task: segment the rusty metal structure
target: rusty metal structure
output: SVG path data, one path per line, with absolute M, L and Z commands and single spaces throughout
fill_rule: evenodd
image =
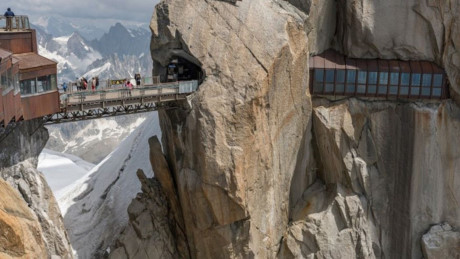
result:
M 410 61 L 375 59 L 359 59 L 349 58 L 333 50 L 327 50 L 321 54 L 310 58 L 309 62 L 310 72 L 310 94 L 316 95 L 379 97 L 390 99 L 395 98 L 418 99 L 444 99 L 449 98 L 447 77 L 443 69 L 432 62 L 424 61 Z

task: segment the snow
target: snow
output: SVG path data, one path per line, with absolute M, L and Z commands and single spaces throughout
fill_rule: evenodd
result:
M 106 63 L 100 67 L 95 68 L 89 71 L 83 75 L 83 76 L 87 78 L 89 77 L 93 77 L 95 75 L 99 75 L 106 71 L 108 71 L 111 67 L 112 66 L 111 63 L 108 62 Z
M 140 190 L 141 186 L 136 174 L 137 169 L 141 168 L 148 177 L 154 177 L 149 160 L 149 154 L 148 139 L 156 134 L 161 139 L 161 133 L 157 112 L 152 112 L 140 126 L 136 129 L 111 153 L 100 163 L 89 171 L 86 175 L 62 189 L 58 201 L 71 242 L 79 258 L 90 258 L 97 249 L 106 249 L 112 242 L 128 222 L 127 209 L 132 200 Z
M 68 41 L 72 35 L 68 36 L 63 36 L 55 38 L 53 39 L 57 42 L 62 46 L 66 44 L 67 44 Z
M 44 56 L 57 62 L 58 62 L 58 73 L 60 73 L 68 66 L 78 74 L 83 74 L 86 70 L 88 66 L 97 60 L 102 58 L 102 55 L 97 51 L 90 47 L 83 41 L 80 42 L 82 46 L 87 52 L 84 56 L 79 57 L 74 53 L 69 50 L 67 44 L 69 40 L 74 34 L 68 36 L 64 36 L 53 38 L 53 41 L 58 44 L 58 49 L 51 51 L 46 48 L 46 46 L 39 45 L 39 53 Z
M 45 148 L 39 156 L 38 166 L 38 170 L 43 173 L 56 198 L 59 199 L 62 194 L 62 190 L 69 186 L 77 180 L 88 173 L 95 165 L 91 163 L 87 162 L 76 156 L 53 151 Z
M 75 155 L 87 161 L 98 164 L 110 153 L 130 134 L 138 127 L 139 127 L 148 115 L 148 113 L 134 114 L 83 121 L 64 123 L 65 124 L 48 125 L 47 128 L 49 132 L 49 139 L 47 143 L 46 148 Z

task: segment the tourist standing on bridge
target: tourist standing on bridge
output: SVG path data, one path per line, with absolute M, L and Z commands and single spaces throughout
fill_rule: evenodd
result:
M 88 83 L 86 78 L 84 77 L 83 76 L 81 80 L 82 84 L 82 89 L 85 90 L 87 89 Z
M 93 92 L 96 88 L 96 79 L 94 76 L 91 81 L 92 82 L 91 87 Z
M 67 93 L 67 84 L 65 81 L 62 86 L 65 93 L 66 91 Z
M 141 76 L 138 72 L 137 74 L 135 74 L 136 85 L 138 88 L 141 84 Z
M 130 80 L 127 80 L 126 85 L 126 86 L 128 89 L 128 95 L 131 96 L 132 94 L 131 92 L 133 88 L 133 85 Z
M 4 14 L 4 15 L 6 18 L 6 31 L 12 31 L 12 19 L 15 15 L 14 12 L 11 11 L 11 8 L 7 8 L 7 10 Z

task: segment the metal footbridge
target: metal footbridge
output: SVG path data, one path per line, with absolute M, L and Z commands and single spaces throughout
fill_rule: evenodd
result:
M 181 81 L 165 83 L 158 83 L 150 85 L 143 85 L 129 89 L 123 86 L 115 87 L 108 87 L 107 89 L 78 91 L 70 93 L 62 93 L 60 96 L 60 103 L 61 107 L 60 112 L 50 115 L 44 117 L 44 123 L 49 124 L 62 123 L 66 122 L 92 119 L 136 113 L 152 111 L 162 108 L 174 108 L 175 101 L 184 100 L 192 93 L 196 91 L 198 87 L 198 80 L 191 80 L 189 81 Z

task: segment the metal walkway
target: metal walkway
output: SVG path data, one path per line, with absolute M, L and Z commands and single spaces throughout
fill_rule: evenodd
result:
M 61 111 L 57 113 L 44 117 L 44 124 L 52 124 L 91 119 L 128 114 L 152 111 L 161 108 L 171 108 L 174 101 L 183 100 L 189 95 L 197 90 L 198 84 L 197 80 L 156 84 L 150 86 L 136 87 L 130 90 L 125 87 L 107 89 L 94 91 L 83 91 L 66 94 L 61 94 Z

